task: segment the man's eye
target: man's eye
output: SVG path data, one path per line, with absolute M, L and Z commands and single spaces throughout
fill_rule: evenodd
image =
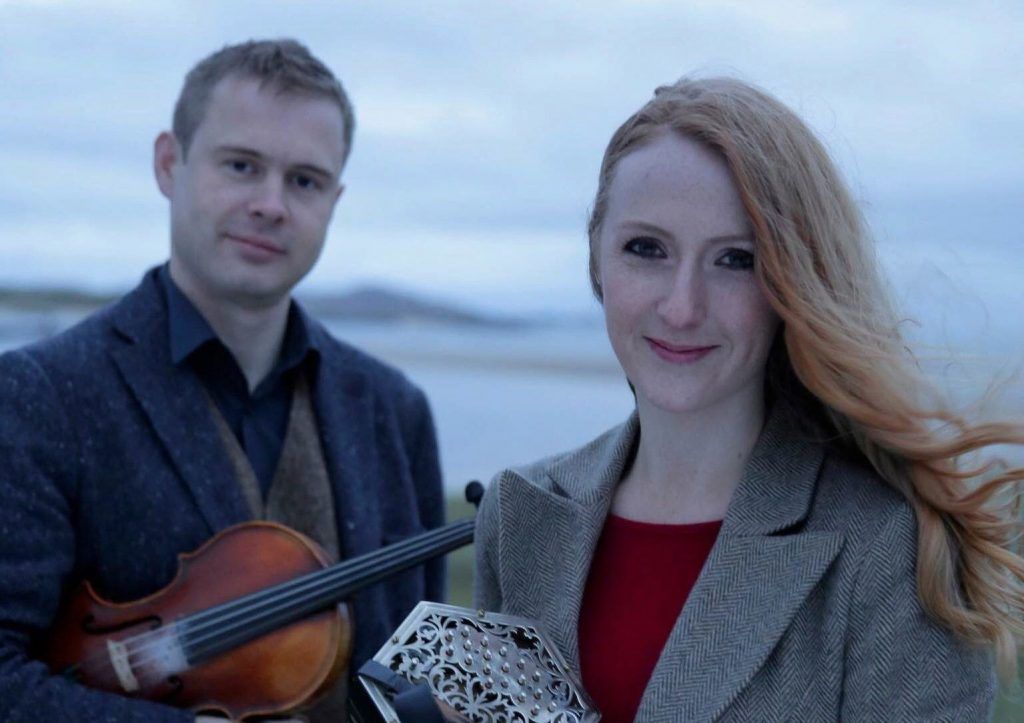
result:
M 240 174 L 248 174 L 254 171 L 253 165 L 250 161 L 241 159 L 234 159 L 226 162 L 226 165 L 234 172 Z
M 313 190 L 318 189 L 322 186 L 316 179 L 307 175 L 299 174 L 293 177 L 293 181 L 294 185 L 303 190 Z
M 748 251 L 740 249 L 728 249 L 717 259 L 716 264 L 730 269 L 743 270 L 749 270 L 754 268 L 754 254 Z
M 650 237 L 639 237 L 630 240 L 624 245 L 624 252 L 643 258 L 664 258 L 665 254 L 658 241 Z

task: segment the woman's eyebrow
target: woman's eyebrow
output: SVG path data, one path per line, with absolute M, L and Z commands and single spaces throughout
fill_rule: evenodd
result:
M 627 220 L 617 224 L 621 227 L 625 228 L 627 227 L 656 234 L 665 235 L 669 233 L 664 228 L 652 223 L 640 220 Z
M 703 239 L 702 242 L 706 243 L 715 244 L 735 242 L 754 242 L 753 232 L 746 230 L 738 231 L 719 234 Z M 646 221 L 638 220 L 627 220 L 617 224 L 621 228 L 630 228 L 660 235 L 671 235 L 668 231 L 657 225 Z
M 752 233 L 748 231 L 743 231 L 741 232 L 729 233 L 715 236 L 705 239 L 706 242 L 713 243 L 725 243 L 741 241 L 748 242 L 753 242 L 754 238 Z

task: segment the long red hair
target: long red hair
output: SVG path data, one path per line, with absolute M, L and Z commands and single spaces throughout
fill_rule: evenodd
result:
M 965 640 L 993 647 L 1001 674 L 1007 680 L 1016 673 L 1017 651 L 1024 637 L 1024 564 L 1020 508 L 1024 486 L 1024 468 L 1013 468 L 990 452 L 995 445 L 1024 445 L 1024 424 L 976 422 L 955 411 L 923 374 L 904 341 L 860 211 L 824 147 L 805 124 L 781 102 L 747 83 L 731 78 L 685 79 L 658 89 L 654 97 L 615 132 L 606 150 L 589 225 L 591 282 L 598 299 L 602 298 L 594 248 L 608 204 L 608 191 L 618 160 L 667 127 L 702 142 L 722 154 L 730 167 L 756 237 L 756 272 L 765 294 L 783 322 L 769 359 L 766 392 L 772 403 L 796 405 L 818 434 L 857 451 L 912 504 L 918 523 L 917 588 L 923 608 Z

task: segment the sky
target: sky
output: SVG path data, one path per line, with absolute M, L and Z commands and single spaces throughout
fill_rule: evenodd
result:
M 307 289 L 332 291 L 366 283 L 385 284 L 494 311 L 597 313 L 587 288 L 585 225 L 603 149 L 615 127 L 646 100 L 656 86 L 688 73 L 735 75 L 761 85 L 793 107 L 822 136 L 864 207 L 897 295 L 928 328 L 969 347 L 996 336 L 1005 349 L 1024 352 L 1024 260 L 1024 87 L 1024 2 L 808 2 L 796 0 L 587 0 L 303 2 L 246 2 L 0 0 L 0 284 L 69 285 L 102 290 L 126 289 L 167 253 L 167 208 L 151 177 L 152 140 L 167 125 L 184 74 L 197 60 L 223 45 L 255 37 L 296 36 L 336 71 L 355 102 L 358 123 L 354 148 L 323 258 L 304 284 Z

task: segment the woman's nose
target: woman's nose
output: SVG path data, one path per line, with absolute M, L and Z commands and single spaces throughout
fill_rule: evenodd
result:
M 670 328 L 684 328 L 700 325 L 705 319 L 707 308 L 707 299 L 705 283 L 701 277 L 699 269 L 690 268 L 682 264 L 673 277 L 671 285 L 666 288 L 664 295 L 657 305 L 657 313 Z

